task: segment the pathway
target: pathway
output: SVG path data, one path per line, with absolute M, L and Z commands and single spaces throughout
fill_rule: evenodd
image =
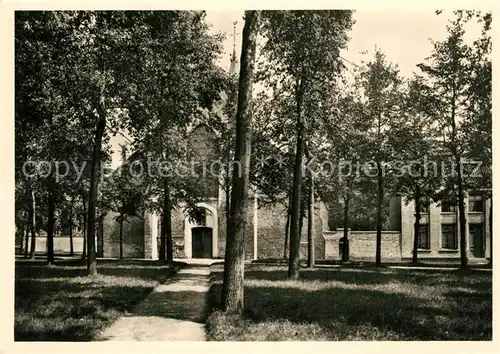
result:
M 210 264 L 214 261 L 202 260 L 190 260 L 189 264 L 178 272 L 169 282 L 158 286 L 129 314 L 121 318 L 102 332 L 99 340 L 138 341 L 205 341 L 206 337 L 204 325 L 206 305 L 206 297 L 209 286 Z

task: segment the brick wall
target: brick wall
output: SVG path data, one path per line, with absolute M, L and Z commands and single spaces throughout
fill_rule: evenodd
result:
M 129 217 L 128 220 L 123 223 L 123 258 L 144 258 L 144 243 L 145 225 L 144 218 L 138 217 Z M 103 257 L 108 258 L 108 257 L 112 258 L 119 257 L 120 253 L 119 228 L 120 228 L 119 224 L 115 219 L 118 215 L 118 213 L 110 212 L 105 217 L 103 221 Z
M 376 231 L 349 231 L 349 251 L 350 259 L 355 260 L 375 260 L 376 246 Z M 400 233 L 396 231 L 382 231 L 381 253 L 382 261 L 390 261 L 401 260 Z M 343 229 L 337 229 L 337 231 L 326 231 L 322 233 L 325 240 L 325 257 L 329 260 L 340 260 L 339 244 L 339 240 L 343 235 Z
M 258 213 L 258 259 L 282 259 L 284 250 L 286 218 L 286 207 L 280 204 L 269 206 L 259 208 Z M 322 230 L 326 221 L 322 217 L 324 211 L 321 206 L 321 203 L 316 203 L 314 214 L 315 220 L 314 227 L 315 249 L 315 256 L 318 261 L 324 259 L 325 245 L 322 235 Z M 301 259 L 307 259 L 308 248 L 307 239 L 308 217 L 304 218 L 300 249 L 300 255 Z

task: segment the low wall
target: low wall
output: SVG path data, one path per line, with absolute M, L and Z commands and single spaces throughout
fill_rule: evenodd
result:
M 59 236 L 54 238 L 54 253 L 60 255 L 66 254 L 70 255 L 70 240 L 69 236 Z M 35 253 L 45 254 L 47 251 L 47 238 L 45 235 L 37 236 L 35 242 Z M 83 250 L 83 236 L 73 236 L 73 244 L 74 254 L 82 254 Z M 28 252 L 31 248 L 31 237 L 29 237 L 28 244 Z
M 349 230 L 348 234 L 349 242 L 349 255 L 351 260 L 375 260 L 376 248 L 376 231 L 353 231 Z M 401 242 L 400 244 L 401 234 L 397 231 L 382 231 L 381 250 L 381 256 L 382 260 L 386 260 L 397 261 L 401 260 Z M 339 241 L 343 234 L 343 229 L 337 229 L 337 231 L 323 231 L 323 237 L 325 241 L 325 260 L 340 260 L 341 256 L 339 250 Z

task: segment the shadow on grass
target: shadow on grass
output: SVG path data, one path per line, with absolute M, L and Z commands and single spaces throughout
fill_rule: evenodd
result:
M 167 281 L 175 273 L 175 268 L 162 264 L 132 263 L 126 261 L 122 262 L 98 262 L 99 277 L 85 277 L 86 266 L 73 262 L 49 266 L 38 263 L 26 263 L 16 264 L 15 299 L 15 341 L 86 341 L 95 339 L 101 330 L 111 324 L 119 317 L 133 311 L 138 303 L 142 300 L 160 283 Z
M 86 341 L 94 339 L 100 330 L 114 321 L 121 315 L 128 312 L 151 291 L 153 287 L 143 286 L 90 286 L 83 284 L 75 284 L 62 281 L 39 282 L 31 280 L 16 282 L 15 299 L 15 341 Z
M 132 277 L 147 280 L 156 280 L 162 282 L 167 280 L 175 270 L 183 266 L 183 264 L 174 264 L 173 266 L 157 261 L 112 260 L 98 261 L 98 274 L 107 276 L 126 277 Z M 42 278 L 46 279 L 53 278 L 69 278 L 82 277 L 86 276 L 86 264 L 84 260 L 66 260 L 57 262 L 52 266 L 47 266 L 37 261 L 25 261 L 16 263 L 15 272 L 16 279 L 29 277 L 32 278 Z
M 434 286 L 442 284 L 448 284 L 453 286 L 459 283 L 462 277 L 462 282 L 472 281 L 474 287 L 484 291 L 491 290 L 491 273 L 479 271 L 473 269 L 457 270 L 431 270 L 423 269 L 419 270 L 409 269 L 397 269 L 377 268 L 371 267 L 363 268 L 340 267 L 338 268 L 324 268 L 300 269 L 300 281 L 319 281 L 326 282 L 333 281 L 342 282 L 346 284 L 356 284 L 371 285 L 390 284 L 396 282 L 400 282 L 418 285 L 425 285 Z M 275 266 L 250 266 L 245 272 L 245 280 L 259 280 L 282 281 L 287 280 L 287 268 Z M 223 269 L 219 268 L 214 268 L 213 275 L 217 277 L 221 277 L 223 273 Z
M 325 337 L 331 340 L 365 339 L 434 340 L 491 340 L 492 326 L 491 274 L 466 271 L 447 272 L 424 270 L 390 270 L 330 269 L 302 270 L 299 281 L 286 281 L 286 269 L 251 267 L 245 273 L 245 318 L 250 324 L 229 324 L 233 327 L 248 326 L 239 332 L 233 332 L 228 326 L 227 333 L 233 333 L 246 338 L 249 331 L 261 331 L 266 339 L 265 324 L 269 324 L 267 329 L 270 333 L 277 323 L 292 323 L 299 327 L 307 323 L 319 326 Z M 221 271 L 216 269 L 209 295 L 209 305 L 215 309 L 220 304 L 221 282 Z M 428 295 L 413 294 L 411 289 L 428 289 L 437 285 Z M 242 340 L 229 336 L 226 340 Z M 281 338 L 277 340 L 288 340 L 291 338 Z M 371 338 L 362 337 L 367 333 Z

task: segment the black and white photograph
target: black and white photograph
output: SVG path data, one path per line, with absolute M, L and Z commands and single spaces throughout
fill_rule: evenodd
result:
M 13 283 L 13 342 L 154 342 L 187 341 L 239 342 L 436 341 L 493 341 L 492 9 L 485 8 L 421 8 L 337 8 L 332 1 L 329 9 L 307 9 L 307 2 L 295 9 L 209 9 L 126 9 L 98 10 L 58 9 L 12 10 L 13 116 L 5 134 L 13 134 L 12 165 L 3 166 L 13 177 L 12 210 L 12 243 L 3 243 L 12 258 L 13 274 L 4 280 Z

